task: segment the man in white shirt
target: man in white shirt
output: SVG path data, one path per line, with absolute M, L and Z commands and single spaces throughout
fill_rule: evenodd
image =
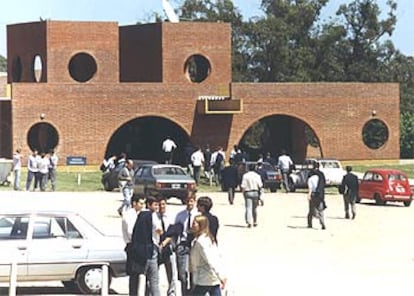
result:
M 197 147 L 195 152 L 191 154 L 191 160 L 193 168 L 193 176 L 195 180 L 197 185 L 199 184 L 200 180 L 200 178 L 201 168 L 204 163 L 204 155 L 200 147 Z
M 289 182 L 288 180 L 291 167 L 293 164 L 293 162 L 289 155 L 287 155 L 285 150 L 282 150 L 282 154 L 279 156 L 278 161 L 278 166 L 281 171 L 283 179 L 283 185 L 286 193 L 290 192 L 289 191 Z
M 318 218 L 320 222 L 322 230 L 326 229 L 323 212 L 325 208 L 324 195 L 324 188 L 325 184 L 324 177 L 323 173 L 319 171 L 319 164 L 316 162 L 315 166 L 308 179 L 308 187 L 309 191 L 308 194 L 309 210 L 307 218 L 308 224 L 308 228 L 312 228 L 312 221 L 313 217 Z
M 29 191 L 33 180 L 34 178 L 34 190 L 38 187 L 39 183 L 39 173 L 38 162 L 40 161 L 40 157 L 38 155 L 38 150 L 34 149 L 28 159 L 28 162 L 27 167 L 28 171 L 26 185 L 26 191 Z
M 173 151 L 177 148 L 177 146 L 173 140 L 169 137 L 168 137 L 163 141 L 162 145 L 162 149 L 165 155 L 165 163 L 167 164 L 171 164 L 172 162 Z
M 22 162 L 21 164 L 22 158 L 21 151 L 20 149 L 16 149 L 15 153 L 13 155 L 13 163 L 14 181 L 14 190 L 16 190 L 16 191 L 20 189 L 20 184 L 21 170 Z
M 261 192 L 263 187 L 263 183 L 261 177 L 255 170 L 255 165 L 250 165 L 248 168 L 249 171 L 244 174 L 242 178 L 241 187 L 245 200 L 245 217 L 247 225 L 249 228 L 253 225 L 255 228 L 257 225 L 257 207 L 259 203 L 259 200 L 261 196 Z
M 56 189 L 56 177 L 57 173 L 58 157 L 55 152 L 53 148 L 50 152 L 50 157 L 49 172 L 49 176 L 51 183 L 51 187 L 52 191 L 55 191 Z

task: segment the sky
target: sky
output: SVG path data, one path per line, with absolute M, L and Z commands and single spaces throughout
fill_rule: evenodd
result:
M 6 32 L 6 26 L 10 24 L 39 21 L 41 17 L 42 19 L 76 21 L 114 21 L 118 22 L 120 26 L 134 24 L 138 21 L 143 22 L 154 22 L 154 14 L 158 14 L 164 16 L 161 0 L 17 0 L 13 1 L 2 1 L 1 5 L 2 9 L 0 13 L 0 55 L 7 57 Z M 397 23 L 396 28 L 391 38 L 395 46 L 405 55 L 414 55 L 414 0 L 397 0 L 398 5 L 397 10 Z M 239 8 L 245 20 L 261 14 L 260 6 L 261 0 L 234 0 L 234 5 Z M 327 19 L 334 15 L 340 4 L 348 3 L 350 0 L 329 0 L 328 5 L 324 8 L 322 18 Z M 385 13 L 386 5 L 385 7 L 386 0 L 377 0 L 377 2 Z M 178 8 L 180 0 L 170 0 L 173 7 Z

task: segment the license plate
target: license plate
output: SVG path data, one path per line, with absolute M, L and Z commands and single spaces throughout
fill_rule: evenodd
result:
M 180 189 L 181 187 L 181 185 L 179 184 L 172 184 L 171 187 L 173 189 Z

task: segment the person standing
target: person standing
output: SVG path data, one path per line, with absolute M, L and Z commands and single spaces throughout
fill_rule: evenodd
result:
M 257 208 L 261 194 L 262 189 L 263 187 L 263 183 L 261 177 L 255 170 L 255 165 L 249 165 L 248 170 L 242 177 L 241 187 L 245 200 L 245 218 L 247 225 L 249 228 L 253 225 L 255 228 L 257 225 Z
M 50 159 L 49 168 L 49 176 L 51 183 L 51 190 L 54 191 L 56 190 L 56 179 L 57 173 L 58 157 L 55 152 L 53 148 L 51 151 L 50 149 L 49 161 Z
M 177 146 L 173 140 L 169 136 L 163 141 L 162 145 L 162 149 L 164 153 L 165 157 L 165 163 L 167 164 L 171 164 L 172 162 L 173 156 L 173 152 L 177 147 Z
M 49 155 L 43 152 L 42 151 L 40 161 L 38 162 L 38 166 L 40 177 L 40 190 L 42 191 L 46 191 L 46 187 L 49 174 L 49 168 L 50 162 Z
M 186 200 L 186 208 L 177 214 L 175 220 L 175 224 L 180 224 L 183 226 L 182 231 L 178 238 L 176 249 L 177 262 L 178 278 L 181 282 L 182 294 L 183 296 L 190 295 L 191 287 L 191 280 L 189 269 L 189 257 L 192 239 L 194 238 L 191 232 L 191 226 L 195 216 L 197 215 L 197 209 L 195 208 L 196 198 L 195 194 L 190 193 Z
M 197 185 L 199 185 L 200 181 L 201 168 L 204 162 L 204 156 L 202 152 L 200 147 L 197 147 L 195 152 L 192 153 L 191 158 L 192 165 L 193 169 L 193 176 L 195 180 Z
M 131 197 L 131 208 L 124 212 L 122 218 L 122 232 L 124 241 L 126 245 L 125 249 L 127 257 L 126 266 L 126 270 L 129 277 L 129 291 L 132 291 L 134 293 L 138 286 L 138 272 L 134 269 L 133 262 L 134 255 L 132 253 L 133 251 L 131 247 L 131 244 L 133 229 L 139 214 L 145 207 L 145 195 L 139 194 Z
M 310 177 L 308 179 L 308 195 L 309 210 L 307 218 L 308 228 L 312 228 L 312 221 L 313 217 L 318 218 L 321 225 L 322 230 L 326 229 L 324 218 L 324 210 L 326 206 L 324 198 L 325 178 L 323 173 L 319 169 L 319 163 L 315 163 L 313 171 L 310 173 Z
M 133 269 L 134 274 L 145 274 L 148 285 L 146 290 L 153 296 L 160 296 L 158 262 L 158 254 L 160 238 L 162 231 L 161 222 L 158 215 L 159 207 L 159 203 L 155 197 L 149 196 L 147 199 L 148 211 L 141 211 L 138 216 L 133 231 L 130 249 L 134 268 Z M 137 285 L 130 287 L 129 295 L 137 295 Z
M 37 188 L 39 184 L 39 172 L 38 163 L 40 159 L 40 157 L 38 157 L 38 152 L 35 148 L 31 154 L 28 158 L 28 162 L 27 167 L 28 171 L 26 185 L 26 191 L 29 191 L 33 180 L 34 178 L 34 186 L 33 190 L 37 189 Z
M 204 159 L 204 173 L 205 177 L 209 180 L 210 187 L 211 185 L 211 158 L 212 154 L 210 148 L 211 147 L 207 144 L 203 153 Z
M 197 208 L 200 214 L 201 214 L 207 217 L 209 224 L 209 230 L 213 237 L 215 242 L 217 243 L 217 235 L 219 227 L 219 222 L 217 216 L 213 215 L 210 211 L 213 205 L 212 199 L 210 197 L 206 196 L 202 196 L 197 199 Z
M 193 275 L 194 290 L 192 291 L 192 295 L 197 296 L 202 296 L 206 295 L 215 296 L 221 296 L 221 289 L 225 287 L 227 279 L 223 271 L 221 260 L 217 244 L 209 229 L 209 221 L 207 217 L 203 215 L 196 216 L 192 225 L 192 229 L 195 237 L 193 245 L 190 255 L 191 259 L 191 265 L 190 269 Z
M 283 186 L 287 194 L 289 191 L 289 175 L 291 167 L 293 164 L 293 162 L 289 155 L 287 155 L 285 150 L 282 150 L 282 154 L 279 156 L 278 161 L 278 166 L 281 171 L 283 180 Z
M 13 155 L 13 163 L 14 181 L 13 187 L 16 191 L 20 190 L 20 182 L 21 174 L 22 160 L 21 149 L 16 149 L 15 153 Z
M 119 185 L 122 193 L 123 199 L 121 206 L 117 210 L 119 215 L 122 216 L 123 212 L 129 208 L 130 206 L 130 200 L 133 195 L 134 178 L 133 161 L 131 160 L 127 160 L 125 166 L 119 171 L 118 176 Z
M 223 187 L 228 193 L 228 200 L 230 205 L 234 204 L 235 192 L 236 188 L 239 184 L 238 172 L 235 161 L 232 157 L 230 160 L 230 164 L 223 169 L 222 176 L 222 181 Z
M 359 184 L 358 177 L 354 174 L 352 172 L 352 167 L 350 166 L 346 166 L 346 171 L 347 173 L 343 178 L 341 185 L 343 196 L 344 203 L 345 217 L 346 219 L 350 219 L 349 211 L 349 207 L 351 207 L 352 217 L 352 219 L 355 219 L 356 213 L 356 209 L 355 205 L 358 195 L 359 188 Z
M 213 152 L 211 158 L 211 166 L 213 169 L 215 182 L 216 186 L 220 185 L 222 180 L 221 181 L 222 178 L 221 173 L 225 166 L 225 154 L 222 147 L 219 146 L 216 151 Z

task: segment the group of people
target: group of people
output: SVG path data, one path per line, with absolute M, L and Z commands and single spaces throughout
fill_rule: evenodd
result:
M 51 188 L 52 192 L 56 190 L 56 180 L 58 161 L 58 157 L 53 149 L 48 153 L 42 152 L 39 156 L 38 150 L 34 149 L 28 158 L 27 167 L 27 177 L 25 189 L 28 191 L 30 190 L 33 182 L 33 192 L 39 188 L 41 192 L 42 191 L 46 191 L 47 184 L 50 179 Z M 21 175 L 22 163 L 23 157 L 21 153 L 21 149 L 16 149 L 13 155 L 13 162 L 14 184 L 13 183 L 14 190 L 20 190 Z
M 211 198 L 204 196 L 196 198 L 195 194 L 189 194 L 186 200 L 185 208 L 172 217 L 167 209 L 166 199 L 161 196 L 154 196 L 134 195 L 131 199 L 131 207 L 122 214 L 122 231 L 126 245 L 125 249 L 127 256 L 127 272 L 129 276 L 129 295 L 138 295 L 138 287 L 144 287 L 147 295 L 160 296 L 159 275 L 159 267 L 164 264 L 168 283 L 167 295 L 176 295 L 177 289 L 181 289 L 181 295 L 204 295 L 219 296 L 227 281 L 223 268 L 217 241 L 217 235 L 219 224 L 217 217 L 210 213 L 213 204 Z M 145 282 L 139 282 L 146 278 Z

